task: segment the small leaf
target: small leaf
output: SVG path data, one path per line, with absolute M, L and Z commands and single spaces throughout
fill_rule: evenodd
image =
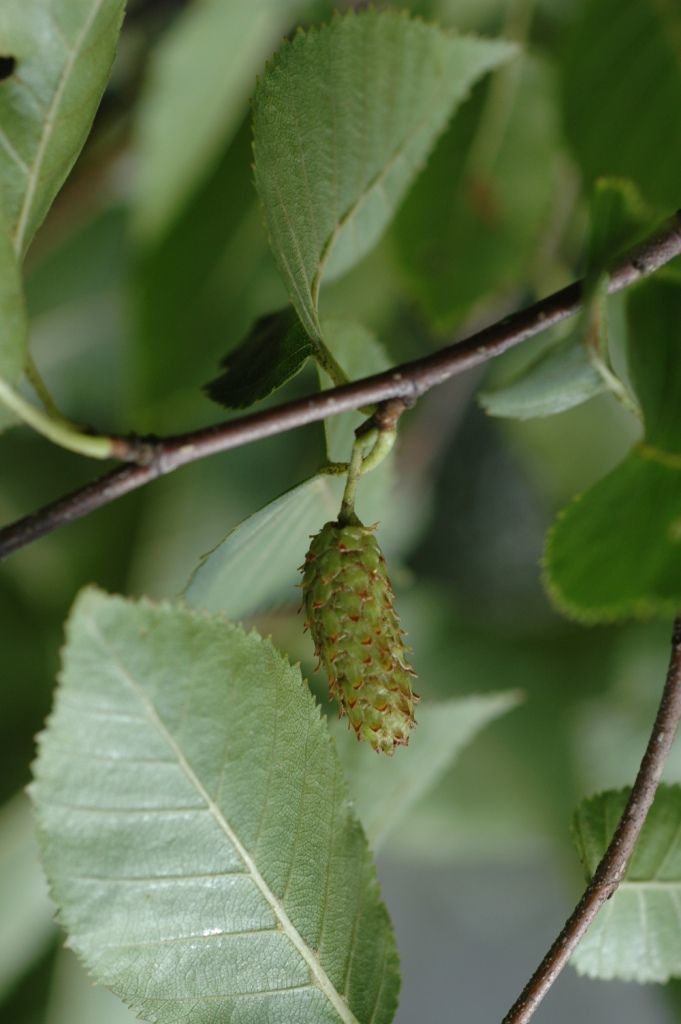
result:
M 279 50 L 260 82 L 255 95 L 253 118 L 256 185 L 263 201 L 273 251 L 303 325 L 312 338 L 321 338 L 318 310 L 318 297 L 322 279 L 337 277 L 358 262 L 379 239 L 452 112 L 480 76 L 515 52 L 508 43 L 455 36 L 394 11 L 370 11 L 336 18 L 323 28 L 299 34 Z
M 75 3 L 65 3 L 61 0 L 23 0 L 19 3 L 3 4 L 0 10 L 0 35 L 4 55 L 9 55 L 15 60 L 15 71 L 2 82 L 0 90 L 0 190 L 17 258 L 21 259 L 82 148 L 109 76 L 126 0 L 79 0 Z
M 505 386 L 480 393 L 479 400 L 486 412 L 494 416 L 524 419 L 554 415 L 580 404 L 603 392 L 606 386 L 602 377 L 594 367 L 583 344 L 571 335 L 544 352 Z
M 305 333 L 296 314 L 288 309 L 259 318 L 253 326 L 246 339 L 222 360 L 222 365 L 226 367 L 226 372 L 206 386 L 205 390 L 212 400 L 228 408 L 236 409 L 245 408 L 267 397 L 299 372 L 309 357 L 315 354 L 316 346 Z
M 6 996 L 46 950 L 55 933 L 53 921 L 54 908 L 49 899 L 39 859 L 34 826 L 28 802 L 22 793 L 3 807 L 0 817 L 0 947 L 2 954 L 0 961 L 0 1000 Z
M 337 724 L 333 733 L 357 812 L 373 849 L 378 850 L 390 833 L 407 815 L 452 764 L 461 751 L 487 724 L 516 706 L 520 698 L 518 694 L 510 692 L 461 697 L 438 703 L 425 701 L 419 706 L 417 715 L 418 727 L 411 733 L 409 744 L 392 760 L 376 757 L 374 751 L 365 744 L 359 744 L 343 720 Z
M 412 293 L 437 331 L 448 332 L 479 302 L 527 284 L 531 263 L 536 260 L 538 242 L 556 192 L 556 159 L 559 143 L 554 96 L 555 84 L 545 63 L 523 56 L 497 71 L 494 78 L 478 86 L 437 146 L 425 170 L 407 198 L 395 224 L 397 251 Z M 489 109 L 503 110 L 503 123 L 489 130 Z
M 343 480 L 339 477 L 318 475 L 288 491 L 240 523 L 211 551 L 204 555 L 189 581 L 183 595 L 192 606 L 221 612 L 230 618 L 244 618 L 265 607 L 287 600 L 300 602 L 298 570 L 304 559 L 310 537 L 324 522 L 337 516 L 343 489 Z
M 585 262 L 584 306 L 569 334 L 534 360 L 503 387 L 480 394 L 480 403 L 492 415 L 525 419 L 556 414 L 578 405 L 612 388 L 626 398 L 625 389 L 610 367 L 608 328 L 607 268 L 620 255 L 635 244 L 652 227 L 652 219 L 632 182 L 616 179 L 600 179 L 595 186 L 591 201 L 589 231 Z
M 174 21 L 170 29 L 151 50 L 148 74 L 138 108 L 135 140 L 139 164 L 135 190 L 135 220 L 140 236 L 146 241 L 160 237 L 171 225 L 230 140 L 245 112 L 255 74 L 302 4 L 300 0 L 263 0 L 256 6 L 249 0 L 204 0 L 188 7 Z
M 388 1024 L 394 1014 L 399 981 L 394 938 L 364 836 L 354 817 L 328 731 L 298 668 L 292 668 L 268 641 L 217 618 L 199 616 L 181 608 L 134 603 L 87 590 L 78 601 L 70 621 L 62 677 L 50 723 L 41 740 L 33 787 L 46 872 L 71 944 L 95 976 L 144 1019 L 163 1024 L 190 1018 L 197 1021 L 238 1020 L 246 1024 L 296 1019 L 301 1024 Z
M 679 61 L 678 4 L 645 0 L 623 6 L 619 0 L 581 0 L 574 5 L 576 16 L 565 46 L 560 67 L 562 82 L 564 119 L 568 138 L 588 183 L 606 175 L 628 178 L 634 181 L 648 201 L 669 212 L 679 205 L 680 190 L 677 170 L 681 162 L 681 134 L 668 130 L 676 121 L 681 104 L 681 65 Z M 663 153 L 658 159 L 650 155 Z
M 579 498 L 560 515 L 548 537 L 545 562 L 547 587 L 557 606 L 571 616 L 588 622 L 609 621 L 625 617 L 675 613 L 681 605 L 681 360 L 677 357 L 681 319 L 681 286 L 674 280 L 653 279 L 637 287 L 630 297 L 629 362 L 632 381 L 644 413 L 645 437 L 618 467 Z
M 632 980 L 640 982 L 664 982 L 673 977 L 681 977 L 681 917 L 678 912 L 681 899 L 681 787 L 662 785 L 658 790 L 624 878 L 614 894 L 601 910 L 571 959 L 578 972 L 594 978 Z M 592 876 L 611 838 L 629 795 L 629 790 L 605 792 L 583 802 L 576 813 L 574 824 L 574 840 L 588 876 Z

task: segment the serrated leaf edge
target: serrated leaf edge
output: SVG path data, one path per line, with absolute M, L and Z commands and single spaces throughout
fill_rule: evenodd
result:
M 588 495 L 592 488 L 588 488 L 574 497 L 565 507 L 560 510 L 547 533 L 543 551 L 540 560 L 540 572 L 542 584 L 554 607 L 569 618 L 585 625 L 607 625 L 627 620 L 645 621 L 655 617 L 674 616 L 678 613 L 678 602 L 673 599 L 657 598 L 640 598 L 624 604 L 607 604 L 594 608 L 588 609 L 569 598 L 552 575 L 552 554 L 555 537 L 561 524 Z M 648 446 L 644 444 L 637 444 L 630 451 L 607 475 L 614 473 L 633 455 L 652 461 L 678 471 L 676 466 L 670 466 L 668 462 L 655 457 L 647 452 Z
M 267 75 L 275 75 L 279 73 L 283 53 L 294 48 L 307 45 L 311 39 L 324 33 L 336 24 L 370 16 L 413 24 L 419 24 L 428 29 L 434 29 L 450 39 L 497 44 L 507 49 L 507 60 L 519 53 L 518 45 L 507 39 L 493 39 L 474 33 L 460 33 L 448 27 L 443 27 L 438 20 L 428 20 L 405 9 L 399 10 L 390 9 L 378 10 L 371 4 L 366 10 L 358 11 L 352 9 L 342 12 L 335 8 L 330 21 L 305 28 L 299 25 L 292 39 L 285 37 L 256 80 L 256 88 L 251 104 L 253 122 L 261 83 Z M 307 311 L 303 308 L 297 311 L 303 325 L 313 341 L 323 343 L 323 334 L 319 317 L 318 301 L 324 270 L 332 253 L 335 240 L 345 223 L 352 217 L 376 183 L 380 182 L 397 159 L 402 155 L 404 145 L 398 149 L 363 193 L 340 218 L 329 238 L 324 243 L 312 281 L 307 282 L 315 320 L 308 323 Z M 254 131 L 252 141 L 253 166 L 253 179 L 257 192 L 257 145 Z M 270 249 L 276 253 L 263 202 L 261 208 Z M 414 177 L 422 170 L 442 131 L 431 142 L 430 147 Z M 470 88 L 461 98 L 462 102 L 470 92 Z M 443 127 L 451 120 L 451 113 Z M 301 297 L 296 286 L 296 292 L 300 301 Z M 500 57 L 497 64 L 504 59 Z
M 361 1024 L 345 1001 L 340 996 L 321 964 L 293 924 L 280 901 L 270 889 L 250 855 L 228 823 L 221 810 L 210 796 L 159 717 L 151 701 L 132 678 L 125 673 L 135 693 L 147 708 L 150 721 L 170 747 L 186 777 L 205 801 L 217 825 L 224 833 L 242 858 L 256 886 L 276 917 L 278 925 L 310 969 L 316 985 L 329 1002 L 344 1024 Z M 283 658 L 289 668 L 293 667 L 286 655 L 282 655 L 269 639 L 265 639 L 254 629 L 247 631 L 239 624 L 228 620 L 225 616 L 191 608 L 185 604 L 175 605 L 168 601 L 155 602 L 145 597 L 138 600 L 130 600 L 117 595 L 110 595 L 96 586 L 87 586 L 78 596 L 71 612 L 69 623 L 93 599 L 106 601 L 125 607 L 140 607 L 165 613 L 173 613 L 179 609 L 195 622 L 219 622 L 241 636 L 258 638 L 275 654 Z M 39 807 L 35 799 L 35 782 L 25 788 L 32 802 L 39 835 L 46 836 L 42 822 Z M 93 976 L 77 946 L 67 942 L 85 965 L 89 975 Z M 312 698 L 312 704 L 321 723 L 323 718 L 320 707 Z M 39 781 L 37 758 L 32 765 L 35 781 Z M 56 920 L 65 927 L 62 910 L 57 909 Z M 48 878 L 49 893 L 54 903 L 58 905 L 53 893 L 53 886 Z M 351 824 L 364 835 L 361 824 L 356 818 Z M 38 745 L 43 739 L 47 730 L 42 730 L 37 737 Z M 327 729 L 327 735 L 336 757 L 335 744 Z M 128 1004 L 133 1012 L 143 1012 L 141 1007 Z M 157 1020 L 156 1014 L 150 1018 L 145 1008 L 144 1013 L 152 1023 Z M 69 631 L 67 626 L 67 638 L 62 651 L 68 646 Z M 379 888 L 375 879 L 372 888 Z

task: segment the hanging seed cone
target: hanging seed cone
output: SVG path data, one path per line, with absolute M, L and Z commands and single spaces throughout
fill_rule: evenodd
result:
M 358 738 L 367 740 L 375 750 L 392 754 L 396 746 L 408 744 L 409 731 L 415 723 L 414 707 L 419 698 L 412 690 L 411 679 L 414 673 L 407 661 L 404 633 L 393 605 L 393 591 L 386 572 L 384 559 L 371 527 L 366 527 L 355 517 L 348 525 L 328 522 L 313 539 L 304 564 L 302 585 L 306 620 L 315 644 L 315 652 L 327 673 L 331 696 L 339 700 L 341 715 L 346 715 Z

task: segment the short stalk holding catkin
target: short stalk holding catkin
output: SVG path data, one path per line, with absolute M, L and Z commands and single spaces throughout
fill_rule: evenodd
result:
M 375 535 L 375 527 L 364 526 L 354 512 L 354 493 L 361 469 L 362 446 L 358 443 L 353 452 L 345 495 L 338 520 L 326 523 L 312 541 L 303 566 L 303 588 L 306 623 L 313 637 L 316 655 L 327 674 L 331 696 L 339 701 L 341 716 L 345 715 L 358 738 L 368 741 L 377 752 L 393 753 L 396 747 L 407 744 L 410 730 L 415 725 L 414 708 L 419 698 L 410 685 L 414 673 L 408 662 L 404 636 L 394 605 L 394 598 L 384 559 Z

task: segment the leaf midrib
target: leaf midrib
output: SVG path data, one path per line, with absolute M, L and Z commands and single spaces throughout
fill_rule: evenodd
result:
M 414 130 L 407 133 L 388 160 L 372 179 L 368 182 L 366 187 L 346 212 L 340 216 L 334 228 L 322 249 L 317 267 L 310 288 L 313 307 L 317 315 L 320 288 L 324 273 L 339 235 L 345 227 L 357 214 L 363 203 L 380 188 L 394 166 L 406 156 L 415 138 L 424 131 L 426 125 L 438 117 L 437 99 L 442 86 L 442 81 L 446 76 L 442 75 L 437 81 L 436 85 L 423 108 L 431 114 L 422 120 L 414 120 Z
M 310 292 L 316 319 L 318 315 L 319 294 L 324 273 L 339 235 L 358 213 L 360 208 L 369 198 L 373 194 L 383 187 L 384 182 L 390 172 L 405 156 L 417 135 L 421 133 L 430 119 L 426 118 L 425 122 L 416 125 L 416 131 L 408 134 L 389 159 L 367 184 L 365 188 L 345 213 L 341 215 L 322 249 L 316 270 L 310 286 Z M 432 111 L 433 105 L 432 101 L 436 96 L 435 92 L 428 102 L 427 109 Z
M 56 122 L 58 112 L 70 77 L 85 40 L 105 0 L 95 0 L 90 12 L 72 46 L 62 39 L 67 55 L 62 72 L 44 121 L 39 143 L 32 162 L 27 167 L 27 184 L 22 205 L 20 210 L 14 237 L 14 246 L 17 257 L 21 257 L 29 215 L 32 209 L 36 189 L 49 142 Z
M 249 852 L 232 828 L 220 808 L 207 791 L 187 760 L 178 744 L 161 719 L 153 703 L 143 688 L 129 672 L 101 631 L 97 622 L 91 619 L 90 624 L 93 633 L 107 653 L 123 679 L 143 705 L 149 721 L 176 757 L 179 766 L 190 783 L 205 802 L 216 823 L 242 859 L 254 883 L 270 906 L 283 932 L 307 964 L 318 987 L 330 1002 L 343 1024 L 361 1024 L 337 991 L 317 957 L 304 940 L 290 919 L 284 907 L 262 876 Z

